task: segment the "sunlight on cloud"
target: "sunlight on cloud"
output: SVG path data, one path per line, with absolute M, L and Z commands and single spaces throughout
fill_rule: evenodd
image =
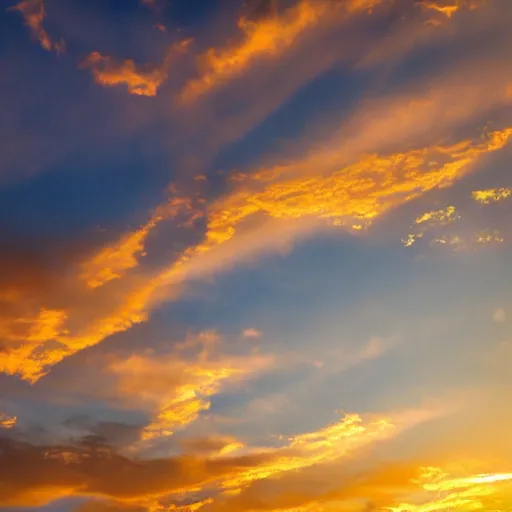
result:
M 460 219 L 460 215 L 458 215 L 454 206 L 449 206 L 443 209 L 433 210 L 426 212 L 415 219 L 414 224 L 409 227 L 413 228 L 419 228 L 416 232 L 408 234 L 406 238 L 402 240 L 402 244 L 406 247 L 410 247 L 420 239 L 423 238 L 427 231 L 435 227 L 444 226 L 457 220 Z
M 454 478 L 437 467 L 422 468 L 420 478 L 414 481 L 423 491 L 414 501 L 402 503 L 398 506 L 389 507 L 385 509 L 391 512 L 413 511 L 418 512 L 430 512 L 450 510 L 487 510 L 486 501 L 496 493 L 500 491 L 502 486 L 508 484 L 509 491 L 512 490 L 509 484 L 512 480 L 512 473 L 486 474 Z
M 481 190 L 473 191 L 472 194 L 474 200 L 482 204 L 489 204 L 501 201 L 508 198 L 508 197 L 512 196 L 512 188 L 506 188 L 498 188 Z
M 92 258 L 84 263 L 82 277 L 90 287 L 95 288 L 101 286 L 114 279 L 119 279 L 129 270 L 137 266 L 138 262 L 137 256 L 143 256 L 145 241 L 152 230 L 162 221 L 175 218 L 180 214 L 190 214 L 189 222 L 194 220 L 201 212 L 193 212 L 192 202 L 189 198 L 172 198 L 168 203 L 157 208 L 149 221 L 135 231 L 129 232 L 113 245 L 105 247 Z
M 182 93 L 182 100 L 187 102 L 201 95 L 221 82 L 242 71 L 251 64 L 254 59 L 262 56 L 278 54 L 292 45 L 294 41 L 304 30 L 318 22 L 328 9 L 329 3 L 323 0 L 312 2 L 308 0 L 300 0 L 297 5 L 289 8 L 282 16 L 266 19 L 256 22 L 242 18 L 238 21 L 238 25 L 243 34 L 241 43 L 219 50 L 211 49 L 199 58 L 199 66 L 202 72 L 202 77 L 189 82 Z
M 449 187 L 470 172 L 480 157 L 501 149 L 507 144 L 512 134 L 512 128 L 489 133 L 483 140 L 465 140 L 453 145 L 427 147 L 389 155 L 370 155 L 357 162 L 332 171 L 337 165 L 337 158 L 326 161 L 323 154 L 316 160 L 313 153 L 306 160 L 250 174 L 237 182 L 233 191 L 213 204 L 207 213 L 207 229 L 202 242 L 186 249 L 176 261 L 140 282 L 129 284 L 119 303 L 114 305 L 110 313 L 103 315 L 67 334 L 61 334 L 56 337 L 57 345 L 22 348 L 7 354 L 0 353 L 0 367 L 9 373 L 16 373 L 34 382 L 53 365 L 70 355 L 100 342 L 109 335 L 129 329 L 133 324 L 146 321 L 150 310 L 156 302 L 168 299 L 179 292 L 178 286 L 191 278 L 201 278 L 226 269 L 253 255 L 278 250 L 289 235 L 289 243 L 298 237 L 314 233 L 319 222 L 349 230 L 354 223 L 371 225 L 374 220 L 396 208 L 434 189 Z M 142 235 L 125 235 L 126 246 L 122 241 L 112 252 L 113 258 L 103 256 L 106 270 L 94 265 L 91 277 L 117 274 L 134 264 L 134 256 L 146 234 L 142 228 Z M 250 219 L 256 219 L 260 228 L 262 217 L 278 223 L 272 230 L 267 227 L 254 231 L 244 225 Z M 488 240 L 481 234 L 481 243 L 497 241 L 496 237 Z M 298 232 L 292 221 L 301 220 Z M 300 169 L 300 177 L 294 177 L 295 168 Z M 167 289 L 163 296 L 158 294 Z
M 236 475 L 233 479 L 228 478 L 222 482 L 222 488 L 233 488 L 237 489 L 254 481 L 270 478 L 282 473 L 306 468 L 319 464 L 326 464 L 342 458 L 354 451 L 381 441 L 395 437 L 408 428 L 443 414 L 441 410 L 426 410 L 408 411 L 388 418 L 364 419 L 359 414 L 349 414 L 336 423 L 317 431 L 302 434 L 289 438 L 286 446 L 277 450 L 275 459 L 270 463 L 261 465 Z
M 46 31 L 43 26 L 43 21 L 45 17 L 45 9 L 44 0 L 21 0 L 20 2 L 11 8 L 11 10 L 16 10 L 20 12 L 24 19 L 25 24 L 31 31 L 34 38 L 40 43 L 41 47 L 47 51 L 55 51 L 58 53 L 64 51 L 65 47 L 64 41 L 56 42 L 52 40 Z
M 17 416 L 11 417 L 1 412 L 0 413 L 0 429 L 10 429 L 12 428 L 16 425 L 17 421 Z
M 297 39 L 306 31 L 316 26 L 328 16 L 332 18 L 344 11 L 350 14 L 368 11 L 384 0 L 350 0 L 343 2 L 338 2 L 330 0 L 300 0 L 295 4 L 288 8 L 281 14 L 254 21 L 243 17 L 238 20 L 238 27 L 242 33 L 241 41 L 232 44 L 220 49 L 212 48 L 198 58 L 198 66 L 202 77 L 190 81 L 185 87 L 181 94 L 182 101 L 186 103 L 192 100 L 243 72 L 258 59 L 278 56 L 294 45 Z
M 221 340 L 215 333 L 206 331 L 188 339 L 182 344 L 178 344 L 174 352 L 167 355 L 133 355 L 128 359 L 113 363 L 109 369 L 118 379 L 117 392 L 120 396 L 135 397 L 157 411 L 152 422 L 143 429 L 142 440 L 147 441 L 154 439 L 173 435 L 176 430 L 182 428 L 196 420 L 202 411 L 208 410 L 210 406 L 209 398 L 226 386 L 243 380 L 269 369 L 273 363 L 273 358 L 267 355 L 233 356 L 218 354 L 217 346 Z
M 127 59 L 119 63 L 115 61 L 110 57 L 101 55 L 99 52 L 92 52 L 83 63 L 83 66 L 91 68 L 95 80 L 98 84 L 110 87 L 121 85 L 126 85 L 129 93 L 142 96 L 156 96 L 158 88 L 166 78 L 165 73 L 159 68 L 149 69 L 138 68 L 133 60 Z
M 85 60 L 81 63 L 81 67 L 90 68 L 97 84 L 107 87 L 114 87 L 120 85 L 125 85 L 130 94 L 142 96 L 156 96 L 159 88 L 167 79 L 169 67 L 173 59 L 176 55 L 185 52 L 191 40 L 184 40 L 173 45 L 168 52 L 163 64 L 159 65 L 149 65 L 139 66 L 132 59 L 128 59 L 118 62 L 110 56 L 105 56 L 96 51 L 89 54 Z

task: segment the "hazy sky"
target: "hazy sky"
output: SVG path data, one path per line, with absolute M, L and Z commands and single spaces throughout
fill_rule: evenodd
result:
M 0 11 L 0 511 L 97 512 L 385 512 L 512 511 L 512 19 L 511 0 L 239 0 L 7 0 Z

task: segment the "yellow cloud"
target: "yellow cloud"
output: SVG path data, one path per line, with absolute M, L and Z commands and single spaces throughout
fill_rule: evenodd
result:
M 9 429 L 13 428 L 16 424 L 17 422 L 17 418 L 16 416 L 12 417 L 0 412 L 0 429 Z
M 449 206 L 443 209 L 432 210 L 424 213 L 416 218 L 411 228 L 418 227 L 419 229 L 417 232 L 408 234 L 406 238 L 401 240 L 403 245 L 406 247 L 410 247 L 425 235 L 428 230 L 435 226 L 444 226 L 460 218 L 454 206 Z
M 386 508 L 389 512 L 400 512 L 407 510 L 414 512 L 430 512 L 448 510 L 486 510 L 485 501 L 501 490 L 504 484 L 508 484 L 509 491 L 511 491 L 512 473 L 485 474 L 457 477 L 453 477 L 438 468 L 433 467 L 421 468 L 419 479 L 413 481 L 425 492 L 419 494 L 414 502 L 401 503 L 400 505 Z
M 416 225 L 433 222 L 438 223 L 445 224 L 452 221 L 456 219 L 456 209 L 452 206 L 448 206 L 447 208 L 438 210 L 434 210 L 427 212 L 416 218 L 415 223 Z
M 426 410 L 407 411 L 398 415 L 373 419 L 365 419 L 357 414 L 348 414 L 338 422 L 316 431 L 299 435 L 289 438 L 287 445 L 277 450 L 275 458 L 271 461 L 254 468 L 249 469 L 231 478 L 226 478 L 221 484 L 223 488 L 233 488 L 238 489 L 258 480 L 270 478 L 279 474 L 306 468 L 319 464 L 326 464 L 336 461 L 361 448 L 396 436 L 407 429 L 442 414 L 441 410 Z
M 44 0 L 23 0 L 11 8 L 11 10 L 15 10 L 20 12 L 24 19 L 25 25 L 28 26 L 32 33 L 34 38 L 40 43 L 41 47 L 47 51 L 55 51 L 59 53 L 65 50 L 65 45 L 63 41 L 57 43 L 52 40 L 46 31 L 43 26 L 43 21 L 45 17 L 45 11 Z
M 149 234 L 160 222 L 174 218 L 180 214 L 185 213 L 192 214 L 193 209 L 191 200 L 187 198 L 173 198 L 166 204 L 157 208 L 149 221 L 133 232 L 129 232 L 113 245 L 104 248 L 82 265 L 82 277 L 90 287 L 95 288 L 103 285 L 112 280 L 120 278 L 129 270 L 138 265 L 137 256 L 144 255 L 144 244 Z
M 485 245 L 505 242 L 499 231 L 495 230 L 491 232 L 482 231 L 476 235 L 476 242 L 481 245 Z
M 460 9 L 462 2 L 459 0 L 454 0 L 453 2 L 445 3 L 440 3 L 436 1 L 424 1 L 420 3 L 421 6 L 427 9 L 433 10 L 438 12 L 444 15 L 448 18 L 450 18 Z
M 508 197 L 512 196 L 512 188 L 507 188 L 503 187 L 501 188 L 497 188 L 481 190 L 473 191 L 472 196 L 474 200 L 482 204 L 488 204 L 501 201 L 508 198 Z

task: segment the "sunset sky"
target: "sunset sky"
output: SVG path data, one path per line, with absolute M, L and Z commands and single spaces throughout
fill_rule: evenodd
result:
M 512 0 L 23 0 L 2 0 L 0 18 L 0 512 L 385 512 L 512 511 Z

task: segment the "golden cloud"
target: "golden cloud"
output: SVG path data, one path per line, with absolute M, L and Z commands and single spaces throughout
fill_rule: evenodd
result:
M 419 410 L 402 412 L 388 417 L 363 418 L 352 414 L 325 428 L 292 437 L 285 446 L 260 450 L 254 453 L 209 458 L 186 454 L 170 458 L 133 460 L 119 454 L 100 442 L 85 442 L 74 445 L 44 446 L 0 438 L 0 474 L 6 485 L 0 488 L 0 500 L 7 506 L 26 506 L 45 505 L 56 499 L 73 496 L 79 496 L 110 500 L 114 503 L 131 507 L 169 506 L 171 510 L 183 503 L 184 497 L 191 504 L 211 505 L 218 496 L 233 496 L 252 483 L 273 477 L 341 459 L 364 447 L 395 437 L 406 429 L 435 417 L 440 411 Z M 198 490 L 206 494 L 204 498 L 196 500 Z
M 507 188 L 503 187 L 501 188 L 497 188 L 481 190 L 473 191 L 472 194 L 474 200 L 482 204 L 488 204 L 501 201 L 508 198 L 508 197 L 512 196 L 512 188 Z
M 143 68 L 138 68 L 133 60 L 127 59 L 119 63 L 115 61 L 110 57 L 101 55 L 99 52 L 93 52 L 83 61 L 83 66 L 91 68 L 96 83 L 108 87 L 112 87 L 120 85 L 125 85 L 129 93 L 142 96 L 156 96 L 159 86 L 166 80 L 166 75 L 162 69 L 149 67 Z
M 414 481 L 423 491 L 413 502 L 401 503 L 397 506 L 386 508 L 391 512 L 399 512 L 406 510 L 417 512 L 429 512 L 445 510 L 486 510 L 486 501 L 502 490 L 504 484 L 508 484 L 509 494 L 512 490 L 512 473 L 481 474 L 455 478 L 436 467 L 426 467 L 420 469 L 420 477 Z
M 126 397 L 132 405 L 136 402 L 141 402 L 143 407 L 149 407 L 154 413 L 153 419 L 142 432 L 142 441 L 148 441 L 154 439 L 173 435 L 176 430 L 182 428 L 196 420 L 202 411 L 208 410 L 210 406 L 210 397 L 218 393 L 227 386 L 238 383 L 270 368 L 273 363 L 273 358 L 267 355 L 234 356 L 220 355 L 217 350 L 220 339 L 215 332 L 204 331 L 195 336 L 191 336 L 183 343 L 177 344 L 175 352 L 165 355 L 134 355 L 125 360 L 112 363 L 108 370 L 118 378 L 115 390 L 116 397 Z
M 174 56 L 185 51 L 191 40 L 184 40 L 172 46 L 165 59 L 163 64 L 157 66 L 153 65 L 147 65 L 138 66 L 132 59 L 128 59 L 118 62 L 109 56 L 105 56 L 98 52 L 93 52 L 81 63 L 82 67 L 90 68 L 97 84 L 107 87 L 114 87 L 120 85 L 125 85 L 130 94 L 142 96 L 156 96 L 159 88 L 167 78 L 169 67 Z
M 65 46 L 64 41 L 56 42 L 52 40 L 44 28 L 43 23 L 45 16 L 45 9 L 44 0 L 21 0 L 20 2 L 11 8 L 11 10 L 15 10 L 20 12 L 24 19 L 25 24 L 31 31 L 35 39 L 40 43 L 41 47 L 47 51 L 55 51 L 59 53 L 65 50 Z
M 402 239 L 402 244 L 406 247 L 410 247 L 425 235 L 428 230 L 434 227 L 444 226 L 460 219 L 460 215 L 458 215 L 454 206 L 449 206 L 445 208 L 428 211 L 417 217 L 414 222 L 411 228 L 419 228 L 416 232 L 408 234 L 406 239 Z
M 200 216 L 201 212 L 193 210 L 192 201 L 188 198 L 175 197 L 171 199 L 165 204 L 157 208 L 148 222 L 135 231 L 128 233 L 112 246 L 105 247 L 82 265 L 82 277 L 91 288 L 99 287 L 112 280 L 121 278 L 128 271 L 138 265 L 137 256 L 144 256 L 144 243 L 150 232 L 162 221 L 176 218 L 180 214 L 189 215 L 188 222 L 192 222 Z
M 0 413 L 0 429 L 10 429 L 12 428 L 16 425 L 17 421 L 17 416 L 11 417 L 1 412 Z
M 329 17 L 331 22 L 337 16 L 341 14 L 354 14 L 368 11 L 384 0 L 350 0 L 343 2 L 334 2 L 330 0 L 300 0 L 280 14 L 265 17 L 256 21 L 241 17 L 238 21 L 238 27 L 241 32 L 240 40 L 219 49 L 211 48 L 197 59 L 201 76 L 188 82 L 181 94 L 181 100 L 186 103 L 204 94 L 244 72 L 258 60 L 278 57 L 291 48 L 304 33 L 318 25 Z
M 212 204 L 206 213 L 207 225 L 203 241 L 186 249 L 174 262 L 147 277 L 118 279 L 119 291 L 106 290 L 104 308 L 109 308 L 106 314 L 101 311 L 90 320 L 71 329 L 72 314 L 67 310 L 68 319 L 54 339 L 57 343 L 41 342 L 33 346 L 24 346 L 0 354 L 0 368 L 9 373 L 16 373 L 33 382 L 55 364 L 71 354 L 100 342 L 109 335 L 129 329 L 133 324 L 145 321 L 153 305 L 179 292 L 179 286 L 189 279 L 203 277 L 230 267 L 241 259 L 276 250 L 300 236 L 306 236 L 318 229 L 319 223 L 349 230 L 355 224 L 371 225 L 374 221 L 392 210 L 433 190 L 448 187 L 468 174 L 480 157 L 498 150 L 507 144 L 512 134 L 512 127 L 487 134 L 486 138 L 475 141 L 465 140 L 453 145 L 436 145 L 394 154 L 371 154 L 352 164 L 338 164 L 341 155 L 310 154 L 305 160 L 258 171 L 237 180 L 233 191 Z M 82 276 L 87 275 L 87 282 L 96 284 L 115 275 L 121 275 L 136 262 L 135 257 L 152 225 L 151 219 L 147 226 L 134 234 L 124 236 L 119 244 L 82 268 Z M 99 297 L 92 292 L 99 289 L 93 286 L 89 300 L 97 301 Z M 91 272 L 84 274 L 83 268 L 91 268 Z

